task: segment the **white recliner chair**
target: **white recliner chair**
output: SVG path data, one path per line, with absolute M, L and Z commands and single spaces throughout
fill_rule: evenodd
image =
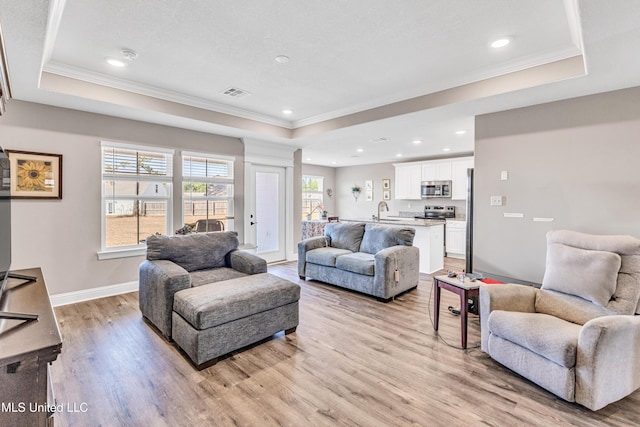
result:
M 541 288 L 512 284 L 485 287 L 480 288 L 481 346 L 493 359 L 565 400 L 578 403 L 592 410 L 597 410 L 628 395 L 640 387 L 640 239 L 627 236 L 598 236 L 564 230 L 548 232 L 546 268 Z

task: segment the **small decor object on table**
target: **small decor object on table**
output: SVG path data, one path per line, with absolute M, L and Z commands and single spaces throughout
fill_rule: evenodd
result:
M 11 150 L 6 150 L 9 157 L 11 174 L 11 198 L 34 199 L 62 199 L 62 155 Z
M 324 220 L 326 220 L 328 215 L 328 211 L 323 209 L 321 218 Z

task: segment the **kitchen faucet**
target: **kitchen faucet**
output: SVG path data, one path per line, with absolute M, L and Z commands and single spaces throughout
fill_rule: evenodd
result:
M 385 208 L 388 213 L 389 209 L 389 208 L 386 202 L 384 201 L 380 201 L 378 205 L 378 210 L 377 221 L 380 221 L 380 216 L 382 207 L 383 208 Z

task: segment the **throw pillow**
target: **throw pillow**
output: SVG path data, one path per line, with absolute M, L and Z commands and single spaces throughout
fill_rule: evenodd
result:
M 621 258 L 618 254 L 611 252 L 581 249 L 558 243 L 550 243 L 547 248 L 546 270 L 543 278 L 542 289 L 551 290 L 578 296 L 601 306 L 606 306 L 616 290 L 617 278 L 621 263 Z
M 366 224 L 365 231 L 360 250 L 370 254 L 374 254 L 386 248 L 399 245 L 411 246 L 415 235 L 415 229 L 410 227 L 398 227 L 375 224 Z

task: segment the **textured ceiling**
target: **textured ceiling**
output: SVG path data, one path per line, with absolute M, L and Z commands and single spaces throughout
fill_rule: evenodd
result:
M 354 0 L 347 1 L 279 0 L 216 1 L 86 0 L 0 0 L 0 10 L 15 98 L 303 148 L 303 161 L 338 166 L 438 156 L 473 151 L 473 117 L 478 114 L 640 84 L 637 59 L 630 59 L 640 46 L 640 1 L 622 0 L 614 2 L 559 0 L 412 1 Z M 123 49 L 135 50 L 139 58 L 120 69 L 106 64 L 107 57 L 120 57 Z M 231 86 L 250 92 L 249 96 L 236 100 L 220 93 Z M 490 41 L 500 36 L 509 36 L 513 42 L 499 51 L 489 47 Z M 288 55 L 290 62 L 282 64 L 275 61 L 276 55 Z M 294 111 L 289 117 L 281 113 L 285 107 Z M 386 143 L 370 141 L 381 137 L 388 138 Z M 459 129 L 468 130 L 464 136 L 454 134 Z

